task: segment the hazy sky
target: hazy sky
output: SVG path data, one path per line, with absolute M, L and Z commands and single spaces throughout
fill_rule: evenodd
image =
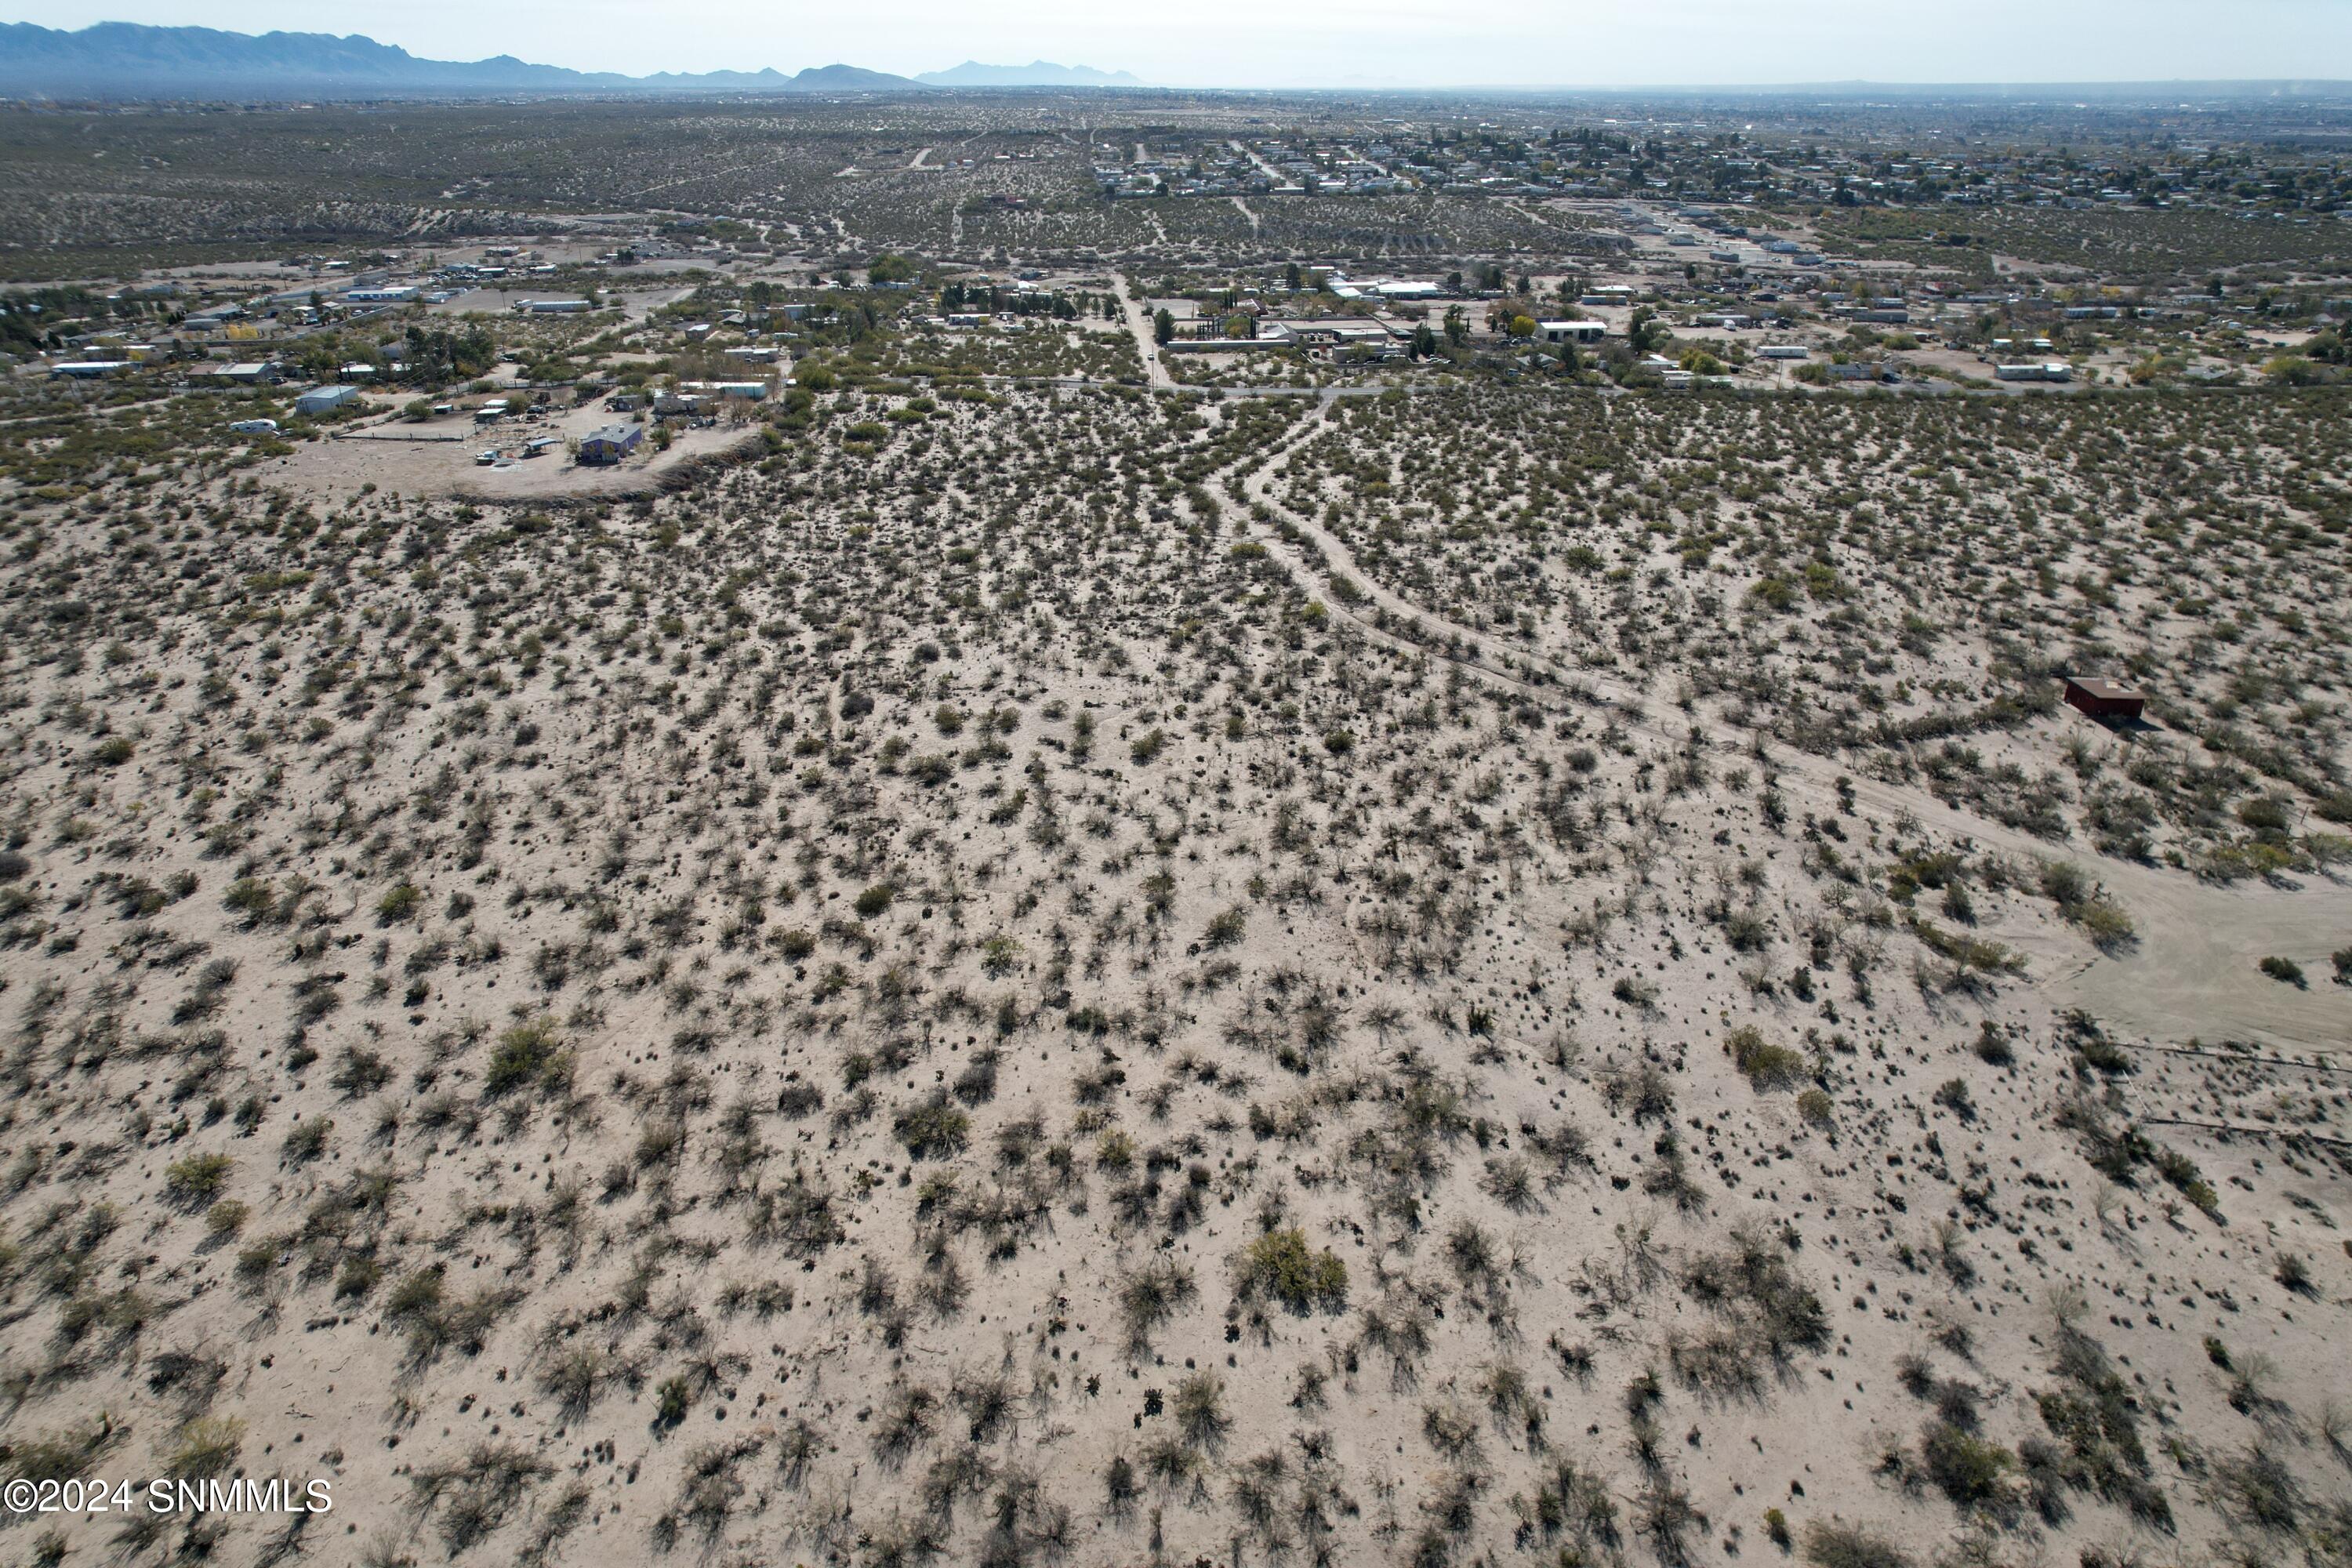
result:
M 1036 58 L 1129 70 L 1153 84 L 1257 86 L 1748 83 L 1843 80 L 1982 81 L 2352 78 L 2352 0 L 1492 0 L 1475 5 L 1433 0 L 881 0 L 869 4 L 779 4 L 738 0 L 394 0 L 371 6 L 320 5 L 310 0 L 0 0 L 0 17 L 74 28 L 100 20 L 203 25 L 256 33 L 272 30 L 358 32 L 432 58 L 471 59 L 506 52 L 534 62 L 628 72 L 801 67 L 841 61 L 909 74 L 969 59 L 1019 64 Z

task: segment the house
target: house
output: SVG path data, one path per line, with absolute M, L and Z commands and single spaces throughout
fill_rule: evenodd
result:
M 2139 720 L 2145 706 L 2145 694 L 2137 689 L 2105 678 L 2065 678 L 2063 695 L 2066 702 L 2090 717 Z
M 1804 360 L 1810 358 L 1810 349 L 1803 345 L 1794 344 L 1766 344 L 1758 348 L 1756 353 L 1761 358 L 1775 360 Z
M 358 388 L 346 384 L 334 384 L 312 388 L 297 396 L 294 407 L 299 414 L 314 416 L 330 412 L 352 403 L 358 397 Z
M 682 384 L 682 390 L 691 393 L 708 393 L 722 398 L 734 398 L 755 402 L 764 401 L 770 394 L 772 384 L 765 381 L 730 381 L 709 382 L 696 381 Z
M 1589 344 L 1600 342 L 1606 332 L 1606 323 L 1598 321 L 1583 320 L 1549 320 L 1538 322 L 1538 335 L 1547 342 L 1573 342 Z
M 276 366 L 267 362 L 240 362 L 228 365 L 212 373 L 219 378 L 243 384 L 257 384 L 275 381 L 277 377 Z
M 51 376 L 77 379 L 93 379 L 110 375 L 129 368 L 129 361 L 103 360 L 58 362 L 50 367 Z
M 596 428 L 582 438 L 578 451 L 578 461 L 583 464 L 616 464 L 636 450 L 643 439 L 642 426 L 626 424 L 614 424 Z
M 381 286 L 370 288 L 360 288 L 348 290 L 342 297 L 345 302 L 352 304 L 388 304 L 411 302 L 418 298 L 421 289 L 415 286 Z
M 2066 382 L 2072 380 L 2072 367 L 2063 361 L 1996 365 L 1994 373 L 1997 380 L 2017 382 Z
M 518 302 L 515 307 L 517 311 L 529 314 L 564 314 L 585 313 L 593 308 L 590 300 L 576 298 L 553 298 L 541 300 L 526 300 Z

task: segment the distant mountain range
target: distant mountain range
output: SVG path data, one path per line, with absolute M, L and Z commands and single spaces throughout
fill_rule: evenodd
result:
M 1026 66 L 993 66 L 969 60 L 948 70 L 920 73 L 911 79 L 929 86 L 954 88 L 1077 87 L 1142 87 L 1142 81 L 1126 71 L 1106 72 L 1084 66 L 1066 67 L 1039 59 Z
M 1129 74 L 1036 62 L 1024 68 L 971 63 L 914 79 L 842 64 L 809 68 L 790 75 L 774 69 L 632 76 L 534 64 L 506 56 L 469 62 L 430 60 L 362 36 L 275 32 L 256 36 L 201 27 L 99 23 L 75 32 L 23 24 L 0 24 L 0 96 L 119 99 L 238 97 L 348 98 L 495 94 L 780 94 L 811 92 L 918 91 L 939 88 L 1119 87 L 1142 85 Z

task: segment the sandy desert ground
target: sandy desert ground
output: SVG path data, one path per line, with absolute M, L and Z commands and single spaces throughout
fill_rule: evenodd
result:
M 2352 1562 L 2347 999 L 2344 405 L 2328 398 L 1788 403 L 1475 389 L 1234 400 L 1121 386 L 933 403 L 850 381 L 811 429 L 656 494 L 512 497 L 319 477 L 358 443 L 8 510 L 0 872 L 0 1293 L 7 1458 L 32 1475 L 325 1478 L 331 1513 L 26 1519 L 0 1526 L 0 1555 L 21 1563 L 1428 1563 L 2195 1564 Z M 2057 702 L 2058 673 L 2097 664 L 2155 691 L 2146 727 L 2107 730 Z

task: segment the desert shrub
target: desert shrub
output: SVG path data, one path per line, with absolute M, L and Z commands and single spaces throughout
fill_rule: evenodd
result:
M 551 1020 L 542 1019 L 520 1023 L 500 1033 L 484 1073 L 484 1093 L 494 1098 L 531 1085 L 556 1090 L 569 1084 L 574 1062 L 573 1053 L 562 1044 L 559 1031 Z
M 1797 1349 L 1818 1350 L 1829 1342 L 1829 1317 L 1818 1295 L 1800 1278 L 1781 1247 L 1758 1232 L 1744 1227 L 1735 1230 L 1730 1249 L 1693 1259 L 1684 1269 L 1683 1287 L 1694 1298 L 1727 1319 L 1759 1352 L 1778 1361 Z
M 1924 1474 L 1957 1505 L 1965 1508 L 2000 1505 L 2007 1497 L 2005 1478 L 2016 1466 L 2015 1455 L 1999 1445 L 1970 1433 L 1952 1422 L 1941 1420 L 1931 1423 L 1922 1436 L 1921 1458 Z
M 229 1468 L 241 1447 L 245 1431 L 244 1422 L 235 1418 L 202 1416 L 188 1422 L 180 1431 L 164 1462 L 164 1473 L 175 1479 L 203 1479 L 218 1476 Z
M 1121 1318 L 1130 1347 L 1139 1352 L 1148 1348 L 1151 1335 L 1198 1293 L 1191 1271 L 1172 1258 L 1164 1256 L 1155 1258 L 1130 1275 L 1120 1286 L 1118 1297 Z
M 1814 1521 L 1806 1527 L 1804 1548 L 1806 1561 L 1816 1568 L 1911 1568 L 1913 1559 L 1894 1542 L 1864 1528 L 1836 1521 Z
M 2301 988 L 2306 985 L 2305 973 L 2294 960 L 2273 955 L 2261 959 L 2258 967 L 2261 973 L 2272 979 Z
M 219 1193 L 234 1163 L 230 1156 L 216 1152 L 191 1154 L 171 1163 L 166 1169 L 165 1186 L 167 1194 L 176 1203 L 192 1207 L 210 1203 Z
M 2292 1471 L 2265 1446 L 2258 1441 L 2242 1455 L 2221 1458 L 2213 1463 L 2210 1488 L 2213 1500 L 2222 1510 L 2247 1526 L 2282 1533 L 2295 1530 L 2305 1504 L 2302 1488 Z
M 2056 906 L 2062 917 L 2082 928 L 2103 950 L 2127 945 L 2136 937 L 2136 926 L 2129 914 L 2080 868 L 2070 862 L 2044 861 L 2038 875 L 2041 890 Z
M 1294 1313 L 1304 1314 L 1315 1307 L 1336 1313 L 1345 1308 L 1348 1279 L 1345 1262 L 1330 1249 L 1314 1250 L 1302 1229 L 1296 1226 L 1266 1233 L 1244 1248 L 1235 1267 L 1235 1298 L 1247 1303 L 1269 1297 Z
M 1724 1048 L 1733 1058 L 1736 1066 L 1756 1089 L 1766 1090 L 1790 1088 L 1803 1079 L 1807 1060 L 1801 1052 L 1769 1040 L 1756 1026 L 1745 1024 L 1728 1032 Z
M 1196 1447 L 1214 1448 L 1221 1444 L 1233 1421 L 1223 1409 L 1222 1379 L 1204 1371 L 1188 1376 L 1179 1384 L 1173 1411 L 1185 1441 Z
M 966 1142 L 971 1118 L 940 1092 L 920 1104 L 899 1113 L 893 1121 L 894 1134 L 913 1158 L 949 1158 L 961 1151 Z
M 2044 1465 L 2051 1481 L 2094 1492 L 2159 1528 L 2171 1528 L 2170 1502 L 2150 1479 L 2150 1464 L 2140 1437 L 2140 1406 L 2128 1384 L 2115 1368 L 2101 1345 L 2076 1328 L 2062 1326 L 2057 1334 L 2053 1367 L 2058 1385 L 2035 1395 L 2042 1419 L 2063 1448 Z
M 1933 1103 L 1948 1110 L 1964 1121 L 1973 1121 L 1978 1112 L 1966 1079 L 1954 1078 L 1940 1083 L 1932 1098 Z

